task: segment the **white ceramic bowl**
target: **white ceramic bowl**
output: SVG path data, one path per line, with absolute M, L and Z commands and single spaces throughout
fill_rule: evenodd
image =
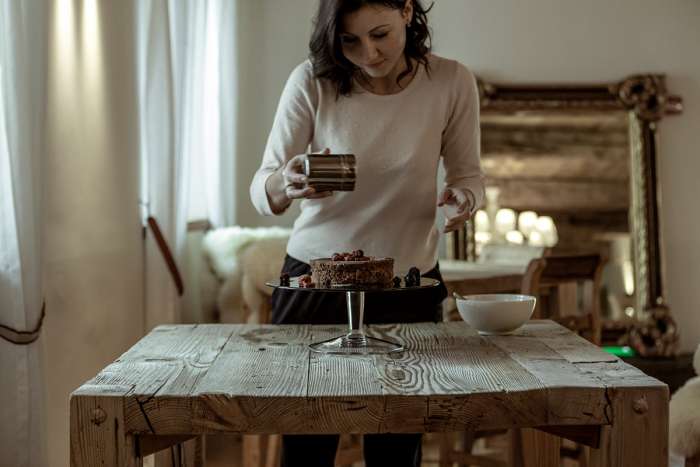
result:
M 461 318 L 481 334 L 509 334 L 517 329 L 530 319 L 535 307 L 536 297 L 528 295 L 506 294 L 484 294 L 480 295 L 469 295 L 455 301 Z

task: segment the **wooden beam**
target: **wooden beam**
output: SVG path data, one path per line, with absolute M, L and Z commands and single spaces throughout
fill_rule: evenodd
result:
M 172 435 L 168 436 L 150 435 L 146 434 L 137 436 L 137 449 L 140 456 L 144 457 L 170 447 L 187 441 L 196 437 L 196 435 Z
M 595 448 L 598 448 L 600 444 L 600 437 L 601 427 L 599 426 L 591 425 L 589 426 L 559 426 L 537 427 L 538 430 L 588 446 Z

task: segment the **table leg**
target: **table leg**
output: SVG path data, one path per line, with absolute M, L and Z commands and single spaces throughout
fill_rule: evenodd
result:
M 122 397 L 88 397 L 72 396 L 70 402 L 70 467 L 142 467 L 142 459 L 137 456 L 134 437 L 124 433 L 123 402 Z
M 612 424 L 602 427 L 600 449 L 590 449 L 590 467 L 623 467 L 627 466 L 644 467 L 659 467 L 668 466 L 668 387 L 656 388 L 622 388 L 609 390 L 612 404 Z

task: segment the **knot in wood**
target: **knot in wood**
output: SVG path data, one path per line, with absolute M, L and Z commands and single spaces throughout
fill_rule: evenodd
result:
M 633 410 L 638 414 L 643 414 L 647 413 L 649 407 L 646 398 L 642 397 L 633 401 Z
M 107 416 L 106 412 L 102 409 L 98 407 L 98 408 L 92 410 L 90 421 L 94 424 L 99 426 L 102 423 L 106 420 Z

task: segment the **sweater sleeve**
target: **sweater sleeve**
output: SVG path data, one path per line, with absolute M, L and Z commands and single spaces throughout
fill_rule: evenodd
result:
M 313 136 L 313 132 L 316 109 L 318 101 L 318 93 L 310 62 L 306 61 L 295 68 L 290 75 L 281 95 L 271 129 L 264 152 L 261 165 L 253 177 L 250 188 L 251 201 L 258 212 L 263 215 L 273 215 L 265 188 L 266 179 L 293 157 L 306 152 Z
M 479 99 L 475 76 L 465 67 L 457 62 L 453 92 L 452 111 L 448 118 L 447 124 L 443 132 L 442 141 L 442 153 L 445 170 L 445 186 L 450 188 L 464 191 L 472 202 L 471 207 L 472 214 L 482 205 L 484 198 L 484 178 L 480 161 Z

